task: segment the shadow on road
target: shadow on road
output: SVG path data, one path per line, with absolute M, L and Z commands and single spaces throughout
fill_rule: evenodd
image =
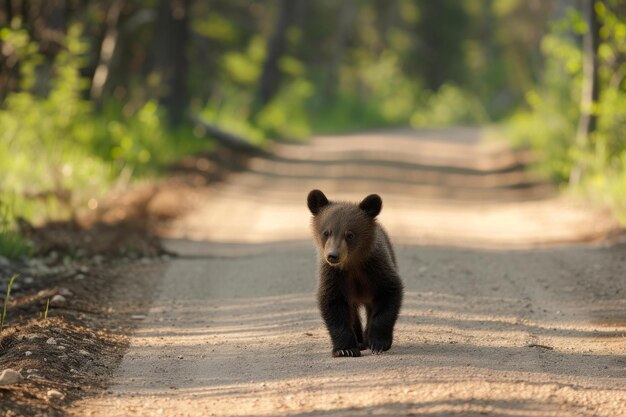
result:
M 526 171 L 529 157 L 497 144 L 481 145 L 479 130 L 462 129 L 451 131 L 397 132 L 318 138 L 305 145 L 275 144 L 269 151 L 245 157 L 218 183 L 206 186 L 219 164 L 200 155 L 182 162 L 179 170 L 200 178 L 198 189 L 185 214 L 160 227 L 168 249 L 179 254 L 166 272 L 150 312 L 137 331 L 112 386 L 112 398 L 118 398 L 122 412 L 149 405 L 171 407 L 171 401 L 197 401 L 198 409 L 221 415 L 347 416 L 362 415 L 421 415 L 425 416 L 472 415 L 516 416 L 590 415 L 600 407 L 609 416 L 626 404 L 623 382 L 626 378 L 626 258 L 623 247 L 582 246 L 580 242 L 599 241 L 619 229 L 607 213 L 550 196 L 549 188 Z M 331 199 L 358 200 L 373 191 L 383 195 L 384 207 L 380 219 L 395 243 L 406 295 L 391 351 L 379 356 L 367 354 L 357 359 L 331 359 L 329 339 L 315 304 L 316 257 L 309 233 L 310 215 L 304 202 L 309 189 L 322 188 Z M 170 204 L 181 204 L 173 193 Z

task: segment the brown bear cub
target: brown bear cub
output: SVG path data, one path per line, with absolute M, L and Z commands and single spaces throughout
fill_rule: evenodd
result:
M 332 355 L 336 357 L 361 357 L 360 351 L 369 348 L 376 355 L 391 348 L 393 336 L 393 329 L 399 313 L 403 296 L 403 286 L 397 270 L 396 258 L 389 237 L 375 219 L 382 209 L 382 199 L 376 194 L 369 195 L 358 204 L 342 202 L 330 202 L 320 190 L 312 190 L 307 197 L 308 208 L 313 215 L 312 222 L 313 235 L 319 251 L 319 271 L 318 302 L 322 317 L 329 331 L 333 346 Z M 358 310 L 361 305 L 365 307 L 367 322 L 363 330 Z

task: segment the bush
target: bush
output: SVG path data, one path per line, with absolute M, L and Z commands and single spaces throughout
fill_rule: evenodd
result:
M 614 66 L 626 57 L 626 23 L 602 3 L 597 3 L 596 7 L 601 23 L 601 42 L 599 50 L 599 65 L 600 99 L 593 110 L 597 117 L 597 128 L 582 146 L 576 143 L 577 126 L 580 115 L 580 101 L 582 73 L 582 51 L 571 35 L 572 30 L 577 34 L 583 34 L 587 28 L 579 13 L 572 9 L 566 18 L 554 25 L 550 34 L 546 35 L 542 43 L 542 51 L 547 59 L 542 84 L 538 89 L 527 94 L 528 110 L 518 112 L 507 124 L 508 132 L 516 145 L 530 147 L 543 156 L 537 168 L 556 183 L 566 184 L 574 167 L 579 167 L 582 171 L 581 181 L 574 190 L 615 208 L 621 220 L 626 221 L 626 139 L 626 65 Z
M 88 83 L 80 75 L 87 47 L 81 36 L 81 26 L 70 25 L 63 47 L 57 55 L 50 69 L 51 75 L 49 86 L 35 88 L 34 74 L 43 61 L 34 43 L 31 43 L 26 32 L 17 26 L 0 30 L 0 40 L 20 52 L 21 90 L 9 94 L 0 110 L 0 202 L 13 199 L 15 212 L 31 220 L 47 219 L 71 215 L 75 207 L 84 206 L 88 200 L 100 198 L 124 172 L 125 179 L 154 173 L 165 164 L 174 161 L 183 154 L 210 146 L 208 140 L 195 137 L 188 126 L 174 132 L 166 129 L 162 112 L 153 100 L 137 105 L 137 110 L 129 111 L 130 106 L 125 106 L 113 101 L 104 104 L 102 112 L 97 112 L 83 95 Z
M 0 199 L 0 256 L 1 256 L 11 259 L 15 259 L 31 255 L 32 249 L 28 242 L 24 239 L 16 229 L 15 224 L 15 220 L 13 211 L 8 204 L 4 203 Z
M 411 125 L 416 128 L 425 127 L 441 127 L 457 125 L 474 125 L 488 123 L 489 117 L 482 103 L 475 95 L 452 84 L 444 84 L 437 92 L 428 94 L 426 98 L 423 102 L 413 114 L 410 120 Z

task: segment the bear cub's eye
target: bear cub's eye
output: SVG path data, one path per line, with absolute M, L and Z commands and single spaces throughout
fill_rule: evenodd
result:
M 349 241 L 353 240 L 355 236 L 353 232 L 349 231 L 348 230 L 345 234 L 345 238 L 348 242 Z
M 323 236 L 325 237 L 329 237 L 331 233 L 329 232 L 331 231 L 326 230 L 323 232 Z

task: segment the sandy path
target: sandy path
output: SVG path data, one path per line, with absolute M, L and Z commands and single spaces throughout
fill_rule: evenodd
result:
M 366 161 L 365 148 L 381 160 L 403 158 L 387 151 L 390 143 L 417 144 L 402 155 L 418 161 L 424 151 L 426 160 L 447 168 L 478 164 L 475 169 L 490 169 L 502 162 L 499 149 L 481 149 L 469 132 L 448 132 L 447 140 L 437 147 L 439 137 L 371 136 L 358 138 L 362 146 L 355 146 L 349 138 L 334 148 L 324 138 L 302 147 L 277 147 L 276 152 L 290 162 L 251 161 L 252 172 L 238 174 L 222 185 L 207 189 L 192 212 L 171 227 L 168 246 L 186 256 L 170 262 L 150 311 L 132 339 L 132 344 L 106 394 L 77 405 L 74 415 L 262 416 L 283 415 L 315 416 L 396 415 L 433 416 L 626 416 L 626 251 L 623 246 L 550 248 L 536 249 L 532 247 L 598 237 L 611 228 L 611 220 L 601 213 L 549 198 L 530 198 L 542 186 L 515 192 L 477 181 L 440 191 L 423 176 L 409 184 L 389 178 L 378 190 L 386 204 L 381 218 L 396 243 L 401 271 L 407 291 L 392 350 L 384 355 L 331 359 L 329 341 L 315 305 L 315 254 L 308 235 L 305 195 L 316 181 L 301 170 L 325 171 L 333 160 Z M 379 166 L 365 164 L 350 171 L 336 172 L 313 185 L 344 198 L 363 196 Z M 454 147 L 464 147 L 465 157 L 446 158 Z M 317 161 L 312 169 L 294 161 L 297 157 Z M 406 191 L 433 188 L 425 195 Z

